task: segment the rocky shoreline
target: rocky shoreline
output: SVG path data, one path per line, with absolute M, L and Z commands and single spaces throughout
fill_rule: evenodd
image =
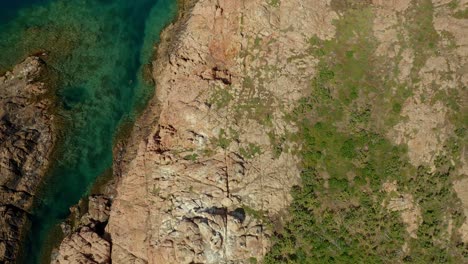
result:
M 116 138 L 116 143 L 113 150 L 114 154 L 114 160 L 112 168 L 112 176 L 109 180 L 106 176 L 105 181 L 96 186 L 89 197 L 83 198 L 77 205 L 70 208 L 71 215 L 66 221 L 61 224 L 61 229 L 65 236 L 59 247 L 54 249 L 52 253 L 51 262 L 55 264 L 64 263 L 112 263 L 111 256 L 112 239 L 106 229 L 109 219 L 111 205 L 116 194 L 116 186 L 127 169 L 126 167 L 131 160 L 136 156 L 135 141 L 149 134 L 151 126 L 145 125 L 150 119 L 148 109 L 153 109 L 149 105 L 143 112 L 134 125 L 130 127 L 127 125 L 122 126 Z M 169 25 L 161 34 L 161 43 L 156 48 L 154 60 L 158 60 L 162 57 L 169 55 L 169 47 L 173 39 L 177 37 L 178 32 L 183 25 L 195 0 L 178 0 L 178 15 L 174 22 Z
M 349 26 L 361 20 L 343 20 L 346 14 L 361 18 L 361 7 L 366 7 L 370 20 L 360 21 L 368 27 L 369 37 L 379 45 L 367 55 L 383 64 L 402 67 L 401 82 L 408 86 L 414 57 L 399 58 L 396 26 L 400 17 L 412 15 L 407 10 L 421 6 L 408 0 L 389 1 L 270 1 L 195 0 L 181 1 L 178 20 L 163 31 L 153 66 L 156 93 L 126 138 L 118 141 L 114 149 L 112 191 L 91 197 L 89 203 L 83 202 L 79 208 L 89 207 L 90 211 L 73 209 L 79 216 L 64 228 L 71 231 L 54 256 L 54 263 L 260 263 L 272 246 L 272 237 L 285 229 L 285 223 L 292 218 L 287 209 L 292 202 L 291 189 L 301 183 L 302 151 L 307 148 L 298 137 L 307 136 L 306 144 L 324 144 L 316 151 L 307 153 L 315 163 L 308 164 L 315 186 L 305 196 L 324 196 L 314 204 L 307 199 L 298 210 L 303 214 L 298 228 L 312 226 L 322 228 L 321 223 L 313 223 L 312 209 L 330 208 L 316 214 L 343 213 L 365 207 L 357 200 L 344 199 L 343 203 L 328 199 L 329 194 L 354 185 L 355 169 L 352 165 L 332 180 L 332 164 L 316 162 L 332 150 L 320 133 L 327 137 L 340 133 L 355 133 L 346 126 L 377 125 L 370 111 L 383 106 L 356 92 L 353 103 L 370 107 L 369 111 L 341 118 L 328 115 L 330 104 L 320 108 L 320 103 L 340 102 L 340 91 L 348 92 L 348 86 L 339 83 L 338 75 L 326 67 L 325 48 L 336 48 L 328 51 L 332 67 L 337 59 L 354 62 L 363 47 L 359 41 L 359 30 Z M 407 242 L 416 237 L 414 232 L 422 222 L 421 209 L 410 194 L 402 193 L 398 199 L 390 195 L 398 194 L 396 183 L 376 184 L 377 191 L 373 194 L 367 177 L 356 192 L 376 199 L 372 204 L 386 213 L 384 205 L 388 201 L 388 211 L 401 212 L 402 220 L 392 220 L 402 226 L 407 225 L 408 240 L 396 251 L 408 254 L 410 250 Z M 422 122 L 425 132 L 448 127 L 440 120 L 429 120 L 432 112 L 424 106 L 411 106 L 420 103 L 419 99 L 405 98 L 403 105 L 395 103 L 391 107 L 398 119 L 401 111 L 410 119 L 387 129 L 398 134 L 396 146 L 408 139 L 407 131 L 413 131 Z M 408 142 L 410 158 L 435 157 L 432 142 L 439 142 L 434 135 L 416 136 Z M 437 63 L 445 65 L 445 58 L 429 58 L 419 62 L 421 69 L 413 73 L 435 83 Z M 466 62 L 465 39 L 455 26 L 453 31 L 462 44 L 458 52 L 464 56 L 457 67 Z M 450 7 L 440 7 L 439 18 L 429 27 L 441 28 L 444 13 Z M 295 249 L 287 241 L 284 250 L 279 253 L 296 257 Z M 301 122 L 307 122 L 302 129 L 317 129 L 317 134 L 299 135 Z M 348 161 L 355 161 L 343 144 L 339 156 Z M 346 219 L 332 218 L 339 227 L 347 226 Z M 360 63 L 348 65 L 345 70 L 363 67 Z M 333 129 L 324 134 L 323 121 Z M 418 84 L 409 89 L 422 94 Z M 300 115 L 299 122 L 292 121 L 292 115 Z M 431 5 L 439 5 L 441 1 L 425 1 Z M 347 50 L 349 42 L 356 46 L 354 50 Z M 305 244 L 306 252 L 316 250 Z M 370 149 L 367 145 L 362 147 L 364 154 Z M 459 81 L 466 86 L 466 75 Z M 320 86 L 328 80 L 331 87 Z M 365 223 L 362 216 L 355 224 Z M 330 229 L 331 237 L 338 229 Z M 350 146 L 351 155 L 357 147 Z M 381 137 L 394 139 L 392 134 Z M 385 200 L 376 203 L 378 196 Z M 377 105 L 367 105 L 368 101 Z
M 22 237 L 29 224 L 29 216 L 31 212 L 36 194 L 50 163 L 50 158 L 54 148 L 54 144 L 56 140 L 53 110 L 54 102 L 50 95 L 51 89 L 50 85 L 43 82 L 47 71 L 45 63 L 38 57 L 33 56 L 26 59 L 0 78 L 0 172 L 1 176 L 0 183 L 0 263 L 14 263 L 20 251 Z
M 268 134 L 280 136 L 295 128 L 286 122 L 279 110 L 284 107 L 291 108 L 308 84 L 297 79 L 292 75 L 286 78 L 287 89 L 280 82 L 248 84 L 258 71 L 266 71 L 270 66 L 268 61 L 256 62 L 244 55 L 253 51 L 258 30 L 266 30 L 265 34 L 277 30 L 279 20 L 273 19 L 270 25 L 264 23 L 269 12 L 279 17 L 275 7 L 263 2 L 211 1 L 181 1 L 179 19 L 162 33 L 161 40 L 153 66 L 153 76 L 157 87 L 156 94 L 136 123 L 128 141 L 117 144 L 114 150 L 114 177 L 117 182 L 108 221 L 103 235 L 97 235 L 100 231 L 83 224 L 63 241 L 53 263 L 74 263 L 87 260 L 93 263 L 242 263 L 260 260 L 270 247 L 270 238 L 274 229 L 267 218 L 280 220 L 291 199 L 289 189 L 299 182 L 298 158 L 290 151 L 279 151 Z M 238 94 L 232 96 L 233 101 L 223 105 L 223 91 L 232 92 L 252 94 L 245 99 Z M 280 47 L 281 63 L 287 63 L 287 47 Z M 252 115 L 241 115 L 239 105 L 250 106 Z M 292 150 L 297 146 L 284 139 L 280 147 Z M 272 59 L 276 54 L 262 46 L 263 55 Z M 282 41 L 294 39 L 293 34 L 284 34 Z M 270 119 L 271 124 L 263 123 L 264 119 Z M 269 104 L 254 103 L 256 99 Z M 258 17 L 256 13 L 268 9 Z M 283 92 L 290 94 L 281 99 Z

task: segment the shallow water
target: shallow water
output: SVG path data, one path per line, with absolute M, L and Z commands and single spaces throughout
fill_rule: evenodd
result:
M 60 103 L 59 113 L 66 121 L 65 130 L 60 132 L 60 141 L 52 169 L 46 183 L 32 217 L 32 227 L 25 245 L 22 263 L 41 263 L 40 259 L 47 259 L 50 248 L 46 241 L 53 241 L 54 229 L 69 213 L 69 208 L 88 192 L 96 178 L 111 166 L 113 139 L 118 128 L 124 119 L 131 119 L 135 113 L 134 109 L 141 107 L 149 96 L 153 87 L 142 79 L 142 67 L 150 61 L 154 45 L 162 29 L 176 14 L 176 0 L 30 0 L 15 4 L 10 3 L 18 1 L 1 1 L 0 18 L 0 72 L 19 62 L 29 54 L 39 52 L 46 52 L 46 63 L 57 72 L 59 77 L 57 93 Z

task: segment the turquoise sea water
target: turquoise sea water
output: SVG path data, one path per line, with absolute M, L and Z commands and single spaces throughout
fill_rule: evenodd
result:
M 142 68 L 150 61 L 154 46 L 162 29 L 176 14 L 176 0 L 42 0 L 12 1 L 0 0 L 0 72 L 19 62 L 29 54 L 39 52 L 48 54 L 44 58 L 49 66 L 56 72 L 59 77 L 56 93 L 60 101 L 59 113 L 66 122 L 64 128 L 60 133 L 60 140 L 51 171 L 41 192 L 32 217 L 32 226 L 26 242 L 21 262 L 30 264 L 39 263 L 50 254 L 50 245 L 46 244 L 53 239 L 53 231 L 61 221 L 68 216 L 70 207 L 88 192 L 96 178 L 112 165 L 112 147 L 115 134 L 120 124 L 125 120 L 131 119 L 135 109 L 144 104 L 152 89 L 152 85 L 143 79 Z

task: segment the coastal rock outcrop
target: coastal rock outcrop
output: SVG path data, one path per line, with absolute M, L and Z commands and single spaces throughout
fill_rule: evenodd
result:
M 156 95 L 136 125 L 131 138 L 125 148 L 125 161 L 119 166 L 121 173 L 106 230 L 112 239 L 112 263 L 244 263 L 261 260 L 271 245 L 270 238 L 285 216 L 285 210 L 291 202 L 290 188 L 300 182 L 299 159 L 295 153 L 300 147 L 288 137 L 298 129 L 287 118 L 287 113 L 293 110 L 309 83 L 316 61 L 306 53 L 310 44 L 304 36 L 316 35 L 327 40 L 334 35 L 333 19 L 337 16 L 330 8 L 328 1 L 288 1 L 280 6 L 266 1 L 225 1 L 206 0 L 188 2 L 178 21 L 162 34 L 162 42 L 158 48 L 158 59 L 153 63 Z
M 67 222 L 62 224 L 63 231 L 67 235 L 61 244 L 58 250 L 53 254 L 51 263 L 57 264 L 74 263 L 92 263 L 101 264 L 110 263 L 111 244 L 105 234 L 104 229 L 108 221 L 110 209 L 111 201 L 106 195 L 93 195 L 88 198 L 88 202 L 85 207 L 87 212 L 80 216 L 83 210 L 79 206 L 71 208 L 72 215 Z M 77 223 L 73 223 L 76 219 Z
M 18 253 L 20 240 L 23 234 L 23 229 L 28 225 L 28 219 L 37 187 L 40 183 L 49 164 L 49 160 L 54 144 L 54 135 L 53 116 L 50 111 L 53 104 L 51 98 L 48 94 L 50 90 L 43 80 L 45 66 L 39 57 L 29 57 L 9 71 L 0 77 L 0 263 L 14 263 Z
M 60 253 L 52 263 L 97 263 L 101 264 L 110 263 L 110 243 L 102 238 L 88 227 L 81 228 L 70 236 L 65 238 L 60 248 Z
M 376 176 L 374 168 L 367 163 L 370 146 L 364 145 L 355 159 L 354 136 L 372 127 L 386 132 L 395 145 L 407 145 L 409 162 L 416 167 L 434 163 L 452 127 L 448 123 L 446 108 L 438 101 L 423 105 L 410 96 L 401 104 L 392 102 L 391 107 L 397 121 L 390 129 L 382 129 L 390 124 L 379 124 L 389 112 L 376 107 L 381 90 L 368 87 L 370 92 L 353 92 L 355 85 L 368 80 L 357 73 L 347 82 L 341 83 L 330 68 L 340 70 L 342 61 L 349 70 L 357 69 L 374 59 L 387 66 L 397 62 L 398 74 L 388 76 L 411 88 L 411 96 L 432 97 L 425 89 L 432 84 L 452 84 L 440 75 L 450 65 L 440 58 L 419 58 L 419 71 L 413 68 L 418 50 L 399 45 L 399 36 L 408 37 L 409 29 L 399 25 L 417 10 L 430 9 L 419 2 L 406 0 L 390 1 L 368 1 L 298 0 L 281 1 L 249 0 L 181 0 L 179 19 L 163 32 L 153 67 L 156 94 L 134 126 L 131 136 L 114 149 L 115 158 L 113 170 L 117 185 L 110 210 L 90 210 L 96 219 L 105 214 L 105 231 L 97 231 L 88 223 L 74 231 L 62 243 L 59 263 L 162 263 L 258 263 L 271 248 L 271 238 L 276 231 L 288 230 L 282 226 L 287 221 L 292 187 L 300 184 L 301 151 L 314 144 L 323 146 L 310 148 L 310 168 L 315 166 L 323 177 L 323 188 L 317 184 L 305 196 L 319 195 L 324 199 L 308 200 L 297 208 L 310 218 L 323 214 L 330 217 L 330 235 L 348 224 L 342 214 L 335 218 L 332 212 L 353 211 L 372 201 L 376 207 L 400 216 L 391 219 L 407 233 L 406 241 L 395 252 L 407 254 L 412 251 L 410 243 L 421 237 L 418 232 L 425 223 L 424 200 L 393 181 L 383 182 L 383 190 L 371 196 L 370 177 Z M 330 196 L 357 183 L 356 174 L 362 168 L 367 178 L 361 178 L 359 193 L 368 196 L 362 203 L 347 196 Z M 463 40 L 458 27 L 446 27 L 442 11 L 454 8 L 440 7 L 434 17 L 434 27 L 452 29 L 455 41 Z M 342 160 L 351 161 L 347 172 L 343 170 L 332 186 L 329 169 Z M 347 26 L 359 22 L 361 7 L 366 7 L 368 19 L 361 22 L 373 37 L 360 36 L 360 29 Z M 305 144 L 299 139 L 300 129 L 306 130 L 315 124 L 320 135 L 306 134 Z M 290 117 L 297 112 L 308 124 L 301 128 Z M 330 164 L 312 162 L 336 151 Z M 343 118 L 320 113 L 345 108 Z M 341 101 L 312 111 L 320 100 Z M 354 223 L 358 226 L 366 225 L 367 212 Z M 465 59 L 456 62 L 458 72 L 466 69 Z M 361 54 L 364 41 L 375 48 Z M 312 214 L 306 211 L 320 203 L 325 205 Z M 464 202 L 463 181 L 456 189 Z M 330 130 L 323 128 L 321 121 L 333 123 Z M 463 43 L 455 42 L 458 52 L 462 53 Z M 421 82 L 412 83 L 412 75 L 421 77 Z M 466 223 L 459 232 L 466 239 Z M 315 248 L 306 243 L 307 251 L 318 249 L 322 244 Z M 345 134 L 353 135 L 339 146 Z M 342 237 L 355 237 L 353 230 Z M 283 247 L 293 252 L 288 241 Z M 352 112 L 362 105 L 364 111 Z M 379 115 L 378 122 L 369 114 Z M 321 233 L 309 230 L 307 235 Z M 355 73 L 344 71 L 346 77 Z M 357 105 L 350 104 L 352 96 Z M 334 197 L 342 199 L 335 203 Z

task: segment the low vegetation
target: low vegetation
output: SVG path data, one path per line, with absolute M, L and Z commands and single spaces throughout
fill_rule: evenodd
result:
M 446 150 L 438 157 L 432 170 L 423 166 L 415 167 L 408 160 L 406 146 L 391 144 L 386 134 L 401 118 L 400 113 L 405 100 L 412 95 L 413 83 L 398 84 L 387 58 L 375 56 L 376 43 L 372 31 L 373 12 L 369 7 L 349 8 L 345 5 L 338 5 L 345 10 L 340 20 L 336 21 L 337 32 L 335 40 L 323 41 L 315 37 L 310 39 L 310 52 L 320 59 L 317 73 L 311 81 L 309 96 L 303 98 L 288 118 L 301 129 L 293 138 L 299 141 L 303 146 L 299 153 L 302 157 L 302 184 L 292 190 L 293 201 L 289 210 L 289 220 L 281 230 L 277 230 L 271 251 L 265 257 L 264 263 L 465 263 L 468 257 L 468 247 L 460 241 L 459 234 L 448 229 L 448 221 L 452 221 L 453 230 L 459 228 L 464 220 L 460 203 L 452 188 L 452 181 L 455 177 L 454 164 L 449 157 L 459 157 L 461 145 L 466 138 L 466 133 L 462 128 L 446 145 Z M 432 26 L 432 5 L 430 1 L 420 0 L 412 8 L 424 12 L 411 19 L 411 23 L 422 23 L 410 27 L 411 39 L 402 44 L 414 47 L 416 67 L 421 67 L 424 60 L 434 52 L 439 37 Z M 399 191 L 411 194 L 416 204 L 421 208 L 422 220 L 417 230 L 417 239 L 409 235 L 400 212 L 391 211 L 383 205 L 390 195 L 384 191 L 382 185 L 388 181 L 396 182 Z M 271 135 L 273 141 L 278 139 Z

